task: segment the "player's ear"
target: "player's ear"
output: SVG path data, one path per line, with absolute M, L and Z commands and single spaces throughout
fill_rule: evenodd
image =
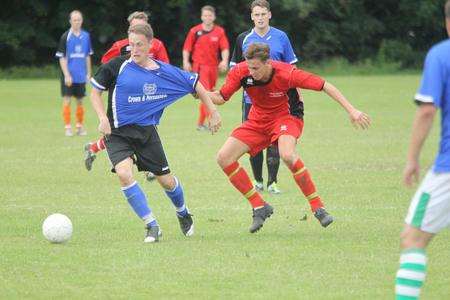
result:
M 270 10 L 268 13 L 268 18 L 271 19 L 272 15 Z

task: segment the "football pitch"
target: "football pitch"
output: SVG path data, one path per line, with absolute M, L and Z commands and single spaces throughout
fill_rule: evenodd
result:
M 372 127 L 367 131 L 355 130 L 342 109 L 323 93 L 305 92 L 305 129 L 297 149 L 310 171 L 329 212 L 335 217 L 335 222 L 324 230 L 315 219 L 286 166 L 281 165 L 278 185 L 283 194 L 273 196 L 264 191 L 263 196 L 276 210 L 257 234 L 250 234 L 251 206 L 231 185 L 215 161 L 215 154 L 231 131 L 241 120 L 240 92 L 220 109 L 224 127 L 215 135 L 196 131 L 197 101 L 189 95 L 165 110 L 159 130 L 171 169 L 183 184 L 187 204 L 194 216 L 195 235 L 187 238 L 182 235 L 171 203 L 157 183 L 145 181 L 142 174 L 136 175 L 161 226 L 163 237 L 159 244 L 143 244 L 144 228 L 123 197 L 116 176 L 111 173 L 106 153 L 99 154 L 90 173 L 84 169 L 82 145 L 97 138 L 97 119 L 86 97 L 88 137 L 64 137 L 58 80 L 0 80 L 0 148 L 1 168 L 0 193 L 0 299 L 46 298 L 63 298 L 182 299 L 392 299 L 399 256 L 399 235 L 413 191 L 400 185 L 415 107 L 412 101 L 420 80 L 418 75 L 393 76 L 342 76 L 326 78 L 340 89 L 355 106 L 372 116 Z M 438 235 L 428 249 L 429 261 L 427 279 L 422 293 L 423 299 L 446 299 L 450 294 L 450 251 L 450 235 L 448 230 Z M 57 211 L 71 217 L 75 229 L 72 238 L 66 245 L 51 244 L 42 237 L 41 226 L 46 216 Z M 422 176 L 434 160 L 439 136 L 438 118 L 422 153 Z M 250 174 L 248 156 L 240 160 Z

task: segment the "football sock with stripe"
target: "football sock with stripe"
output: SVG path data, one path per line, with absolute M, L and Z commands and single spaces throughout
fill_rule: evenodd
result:
M 300 188 L 302 192 L 309 202 L 312 211 L 315 212 L 319 208 L 324 206 L 320 198 L 320 197 L 317 193 L 315 185 L 311 177 L 309 172 L 304 165 L 304 164 L 299 158 L 293 165 L 289 167 L 297 184 Z
M 396 275 L 396 283 L 395 287 L 397 300 L 407 300 L 418 299 L 426 274 L 427 257 L 424 249 L 415 248 L 405 250 L 401 253 L 400 260 L 400 266 Z
M 183 217 L 187 215 L 188 214 L 188 210 L 185 204 L 184 198 L 184 194 L 183 189 L 179 181 L 175 176 L 174 178 L 176 182 L 176 186 L 171 190 L 165 190 L 166 195 L 169 197 L 176 209 L 177 215 L 181 217 Z
M 227 166 L 223 170 L 228 177 L 233 186 L 246 197 L 253 208 L 258 208 L 264 206 L 265 203 L 261 196 L 255 189 L 248 175 L 245 170 L 241 167 L 238 162 L 234 162 Z
M 104 140 L 104 138 L 100 138 L 100 139 L 94 142 L 90 143 L 90 150 L 94 153 L 96 153 L 100 151 L 105 149 L 106 148 Z
M 122 190 L 128 202 L 138 217 L 142 219 L 146 225 L 154 226 L 158 224 L 154 216 L 153 216 L 151 208 L 148 206 L 147 199 L 144 193 L 136 181 L 130 185 L 126 187 L 122 187 Z

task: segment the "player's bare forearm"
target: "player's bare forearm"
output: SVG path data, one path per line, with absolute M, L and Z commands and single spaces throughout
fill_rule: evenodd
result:
M 88 79 L 90 80 L 90 79 L 92 72 L 91 56 L 89 54 L 86 59 L 87 75 Z
M 199 99 L 202 103 L 206 105 L 210 113 L 217 110 L 217 109 L 214 104 L 214 103 L 210 97 L 210 93 L 206 90 L 200 82 L 198 82 L 196 86 L 196 93 Z
M 186 71 L 192 71 L 192 68 L 190 62 L 190 52 L 189 52 L 185 50 L 182 51 L 183 63 L 183 69 Z
M 226 102 L 223 98 L 219 91 L 214 91 L 212 92 L 208 92 L 208 94 L 212 101 L 215 105 L 222 105 Z
M 102 93 L 101 91 L 95 88 L 92 88 L 90 98 L 92 106 L 97 115 L 99 120 L 106 119 L 107 119 L 107 117 L 105 111 L 103 102 L 101 97 Z
M 70 75 L 70 74 L 68 70 L 67 61 L 65 57 L 61 57 L 60 59 L 59 57 L 59 64 L 63 73 L 65 77 L 69 77 Z
M 428 136 L 431 129 L 436 111 L 436 107 L 432 104 L 421 104 L 418 108 L 413 122 L 411 138 L 408 153 L 407 160 L 418 162 L 421 150 L 425 141 Z
M 368 115 L 360 111 L 353 107 L 353 106 L 337 88 L 330 83 L 326 82 L 323 87 L 323 91 L 329 95 L 333 99 L 341 105 L 347 112 L 353 125 L 358 128 L 366 129 L 370 126 L 371 121 Z

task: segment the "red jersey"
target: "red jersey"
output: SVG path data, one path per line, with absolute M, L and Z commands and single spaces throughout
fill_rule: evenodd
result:
M 227 76 L 224 84 L 220 90 L 221 95 L 226 101 L 241 87 L 243 87 L 251 99 L 253 104 L 248 117 L 249 120 L 271 119 L 272 120 L 283 115 L 289 115 L 289 99 L 287 93 L 289 89 L 296 88 L 301 88 L 319 91 L 323 89 L 325 81 L 320 77 L 297 68 L 287 63 L 277 61 L 269 60 L 269 62 L 273 67 L 271 76 L 268 82 L 263 82 L 255 80 L 250 74 L 248 67 L 247 62 L 242 62 L 233 67 L 229 72 Z
M 219 64 L 219 56 L 220 52 L 229 48 L 229 43 L 224 30 L 221 26 L 215 25 L 211 31 L 207 31 L 203 30 L 202 23 L 191 28 L 184 43 L 183 50 L 191 53 L 191 58 L 194 63 L 216 66 Z
M 107 52 L 102 56 L 101 63 L 104 64 L 113 58 L 122 55 L 126 55 L 130 53 L 130 48 L 128 38 L 126 38 L 115 42 Z M 149 51 L 150 57 L 156 60 L 159 60 L 166 63 L 169 63 L 169 58 L 165 47 L 162 41 L 153 37 Z

